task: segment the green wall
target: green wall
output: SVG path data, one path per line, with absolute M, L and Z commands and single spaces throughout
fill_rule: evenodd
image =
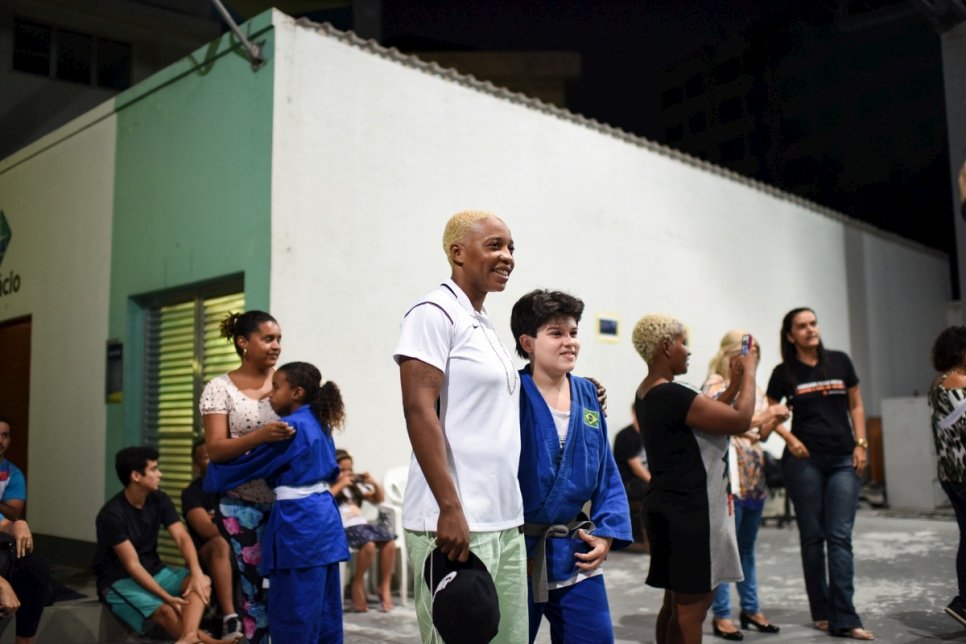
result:
M 116 97 L 117 133 L 110 291 L 109 336 L 124 341 L 124 402 L 108 406 L 107 426 L 105 496 L 119 489 L 113 469 L 113 454 L 123 446 L 140 443 L 143 434 L 144 332 L 142 309 L 133 299 L 140 295 L 174 289 L 233 274 L 244 273 L 247 308 L 267 308 L 269 302 L 274 34 L 269 11 L 242 26 L 247 35 L 261 44 L 266 64 L 254 71 L 230 33 Z

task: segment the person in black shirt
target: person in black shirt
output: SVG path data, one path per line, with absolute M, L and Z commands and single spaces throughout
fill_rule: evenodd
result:
M 784 316 L 780 336 L 782 363 L 775 367 L 768 384 L 766 395 L 769 406 L 784 401 L 792 411 L 792 430 L 780 426 L 775 429 L 787 442 L 782 459 L 782 475 L 796 513 L 805 583 L 812 617 L 816 628 L 837 636 L 863 640 L 874 640 L 874 635 L 863 628 L 853 603 L 854 588 L 853 584 L 854 570 L 851 541 L 861 485 L 860 478 L 868 460 L 865 420 L 858 379 L 850 358 L 843 352 L 827 350 L 823 347 L 815 313 L 810 308 L 795 308 Z M 826 546 L 828 567 L 826 574 Z
M 632 552 L 649 552 L 647 535 L 644 526 L 645 497 L 651 477 L 646 465 L 646 454 L 632 403 L 631 410 L 632 423 L 621 430 L 615 437 L 613 454 L 627 496 L 630 509 L 632 529 L 635 543 L 623 550 Z
M 648 373 L 636 391 L 635 410 L 652 475 L 646 512 L 651 558 L 646 584 L 666 590 L 656 625 L 657 644 L 691 644 L 702 641 L 702 625 L 712 601 L 712 590 L 721 583 L 742 580 L 726 462 L 730 436 L 748 431 L 755 404 L 755 370 L 758 364 L 753 353 L 739 356 L 732 365 L 725 400 L 734 400 L 734 406 L 704 396 L 673 379 L 687 372 L 689 355 L 686 329 L 680 321 L 661 315 L 648 315 L 637 321 L 632 336 L 634 347 L 647 364 Z
M 193 445 L 192 458 L 199 475 L 181 494 L 182 512 L 203 568 L 210 575 L 217 601 L 223 615 L 222 628 L 222 635 L 243 634 L 242 623 L 235 611 L 233 577 L 230 547 L 227 540 L 221 534 L 213 519 L 219 495 L 205 493 L 203 489 L 203 479 L 208 467 L 209 459 L 204 438 L 198 438 Z
M 48 561 L 41 555 L 33 552 L 33 539 L 31 531 L 24 519 L 9 520 L 0 516 L 0 592 L 0 620 L 16 613 L 16 644 L 33 644 L 47 599 L 50 577 Z
M 198 628 L 204 609 L 210 598 L 210 579 L 202 573 L 192 540 L 182 524 L 169 497 L 158 489 L 161 477 L 157 461 L 159 452 L 151 447 L 129 447 L 118 451 L 115 460 L 115 469 L 124 489 L 103 506 L 96 518 L 97 548 L 94 564 L 98 594 L 114 613 L 139 633 L 144 633 L 146 618 L 156 622 L 181 643 L 203 642 L 209 644 L 219 642 Z M 188 565 L 188 569 L 166 567 L 157 553 L 158 530 L 162 525 L 168 530 Z M 221 642 L 236 642 L 240 636 L 234 636 Z

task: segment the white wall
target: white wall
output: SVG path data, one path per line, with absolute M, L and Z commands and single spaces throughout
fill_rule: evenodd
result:
M 409 303 L 449 275 L 440 240 L 445 220 L 457 210 L 482 207 L 504 217 L 516 238 L 518 266 L 505 293 L 490 295 L 486 305 L 511 348 L 508 318 L 513 301 L 535 286 L 566 289 L 585 299 L 584 341 L 577 373 L 598 376 L 609 388 L 612 433 L 628 421 L 632 393 L 646 370 L 630 344 L 630 330 L 641 314 L 666 311 L 690 326 L 693 355 L 689 380 L 699 384 L 722 333 L 735 326 L 747 327 L 763 339 L 762 382 L 778 359 L 778 331 L 782 315 L 793 306 L 808 305 L 817 310 L 827 346 L 851 351 L 850 288 L 848 277 L 845 223 L 657 152 L 642 143 L 606 134 L 577 120 L 477 89 L 281 18 L 277 22 L 271 307 L 283 326 L 286 360 L 311 359 L 344 388 L 350 421 L 347 433 L 336 441 L 355 450 L 358 465 L 378 473 L 408 460 L 409 450 L 401 410 L 397 371 L 391 359 L 400 318 Z M 869 317 L 879 323 L 879 313 L 916 293 L 916 306 L 892 317 L 870 350 L 876 357 L 903 340 L 918 348 L 933 331 L 931 317 L 943 315 L 949 287 L 940 275 L 944 260 L 855 229 L 868 252 L 862 288 L 875 310 Z M 890 261 L 908 258 L 943 286 L 922 291 L 912 277 L 891 283 Z M 622 323 L 620 344 L 608 344 L 594 338 L 594 318 L 598 312 L 617 313 Z M 879 396 L 910 385 L 904 377 L 891 376 L 874 386 Z M 864 383 L 874 382 L 878 373 L 861 373 Z M 904 354 L 874 365 L 893 366 Z
M 95 541 L 94 518 L 104 499 L 105 372 L 115 141 L 115 121 L 108 102 L 0 163 L 0 206 L 12 227 L 12 239 L 3 262 L 3 273 L 13 270 L 21 276 L 20 292 L 0 298 L 0 321 L 32 315 L 29 421 L 30 425 L 28 498 L 31 527 L 37 533 Z
M 891 508 L 930 511 L 949 503 L 938 481 L 937 458 L 930 421 L 931 411 L 924 395 L 916 398 L 908 397 L 887 398 L 881 401 L 883 410 L 883 433 L 887 500 Z

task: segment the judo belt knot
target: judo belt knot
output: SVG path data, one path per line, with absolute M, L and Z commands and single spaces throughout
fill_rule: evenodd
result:
M 577 537 L 577 530 L 593 531 L 597 526 L 581 511 L 574 519 L 565 524 L 547 524 L 523 523 L 524 536 L 538 538 L 534 552 L 531 582 L 535 603 L 546 603 L 548 599 L 548 578 L 546 554 L 546 543 L 548 538 L 568 538 Z

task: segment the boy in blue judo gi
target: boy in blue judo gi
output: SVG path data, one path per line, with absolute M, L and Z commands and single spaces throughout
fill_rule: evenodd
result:
M 339 510 L 328 488 L 339 474 L 331 432 L 344 421 L 344 407 L 338 388 L 331 380 L 322 385 L 320 371 L 310 363 L 285 364 L 274 373 L 270 403 L 278 415 L 296 431 L 293 436 L 280 442 L 265 444 L 228 463 L 210 463 L 204 482 L 205 492 L 225 492 L 248 480 L 264 478 L 275 491 L 276 498 L 261 541 L 261 552 L 242 553 L 245 557 L 260 558 L 259 571 L 270 580 L 268 610 L 270 636 L 274 642 L 289 644 L 330 644 L 343 642 L 341 588 L 338 563 L 350 559 Z
M 590 381 L 572 375 L 580 345 L 576 331 L 584 306 L 582 300 L 558 291 L 536 290 L 522 297 L 513 307 L 511 321 L 517 353 L 531 361 L 520 373 L 522 385 L 520 401 L 521 455 L 518 476 L 524 503 L 529 589 L 528 597 L 530 642 L 535 639 L 543 615 L 550 621 L 552 642 L 613 643 L 614 637 L 601 566 L 611 548 L 624 548 L 633 540 L 626 494 L 609 446 L 605 417 L 598 402 L 597 388 Z M 583 515 L 582 508 L 590 500 L 590 516 Z

